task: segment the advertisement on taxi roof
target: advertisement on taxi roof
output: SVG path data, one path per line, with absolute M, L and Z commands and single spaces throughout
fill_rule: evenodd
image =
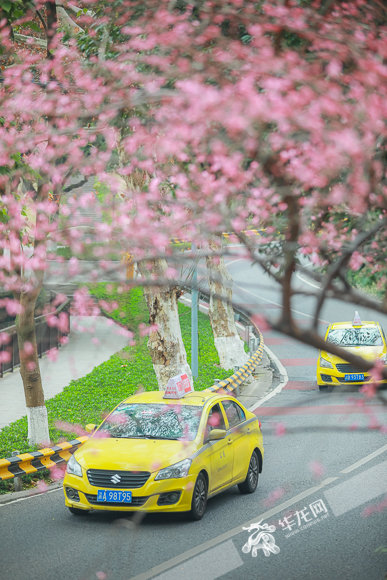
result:
M 163 399 L 164 398 L 180 398 L 187 394 L 194 391 L 192 386 L 187 375 L 183 374 L 184 375 L 177 375 L 169 379 Z

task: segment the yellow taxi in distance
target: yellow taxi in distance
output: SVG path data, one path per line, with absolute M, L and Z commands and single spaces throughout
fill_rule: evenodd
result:
M 95 425 L 88 425 L 86 429 L 94 434 L 71 457 L 68 462 L 63 485 L 66 505 L 75 516 L 91 510 L 106 510 L 164 512 L 188 512 L 193 520 L 201 519 L 206 509 L 207 499 L 237 484 L 241 493 L 252 493 L 256 490 L 263 463 L 264 451 L 259 419 L 230 395 L 221 395 L 210 391 L 192 392 L 179 399 L 163 399 L 164 391 L 138 393 L 126 399 L 116 407 L 97 429 Z
M 343 348 L 348 351 L 369 361 L 381 360 L 385 365 L 387 361 L 387 347 L 385 334 L 379 323 L 372 321 L 362 322 L 356 310 L 353 322 L 342 322 L 329 325 L 325 336 L 325 340 Z M 370 374 L 354 367 L 344 360 L 325 351 L 320 351 L 317 366 L 317 383 L 320 390 L 333 386 L 347 384 L 361 385 L 370 380 Z

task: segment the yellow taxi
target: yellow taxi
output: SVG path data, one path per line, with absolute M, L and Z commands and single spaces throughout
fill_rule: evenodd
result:
M 362 322 L 357 310 L 353 322 L 340 322 L 329 325 L 325 336 L 325 340 L 343 348 L 348 351 L 369 361 L 381 360 L 385 365 L 387 361 L 387 347 L 385 334 L 379 323 L 372 321 Z M 353 365 L 342 359 L 325 351 L 320 351 L 317 366 L 317 383 L 320 390 L 326 389 L 330 386 L 345 385 L 351 384 L 356 385 L 361 385 L 370 380 L 370 374 L 354 367 Z
M 191 392 L 179 399 L 166 399 L 162 391 L 141 393 L 130 397 L 118 405 L 97 429 L 95 425 L 88 425 L 87 430 L 93 434 L 71 457 L 68 462 L 63 485 L 66 505 L 75 516 L 91 510 L 106 510 L 164 512 L 189 512 L 191 519 L 200 520 L 206 510 L 207 499 L 237 484 L 241 493 L 252 493 L 256 490 L 263 463 L 264 451 L 259 419 L 230 395 L 221 395 L 207 390 L 200 392 Z

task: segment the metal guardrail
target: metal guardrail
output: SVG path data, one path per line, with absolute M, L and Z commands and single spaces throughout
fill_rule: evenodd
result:
M 56 465 L 67 462 L 70 457 L 88 438 L 88 436 L 82 436 L 77 439 L 66 442 L 59 443 L 51 448 L 45 448 L 36 452 L 20 454 L 6 459 L 0 459 L 0 481 L 16 478 L 25 475 L 35 473 L 42 470 L 54 467 Z
M 32 453 L 26 453 L 3 459 L 0 459 L 0 481 L 16 478 L 43 470 L 68 461 L 70 457 L 84 442 L 88 440 L 89 436 L 83 436 L 68 442 L 63 442 L 50 448 L 46 448 Z M 215 392 L 221 390 L 227 392 L 231 392 L 239 387 L 251 374 L 256 365 L 261 361 L 263 353 L 264 345 L 263 337 L 258 327 L 242 312 L 234 308 L 234 312 L 236 313 L 240 320 L 244 322 L 250 338 L 250 328 L 255 336 L 259 341 L 258 346 L 248 361 L 229 377 L 208 388 L 208 390 Z M 202 297 L 209 298 L 202 291 L 199 294 L 199 301 Z
M 35 328 L 38 354 L 39 358 L 53 347 L 61 347 L 61 337 L 68 335 L 70 328 L 70 316 L 68 312 L 70 307 L 71 300 L 67 299 L 54 311 L 50 315 L 56 316 L 62 312 L 68 313 L 68 332 L 62 332 L 59 328 L 48 325 L 46 315 L 42 315 L 35 318 Z M 4 372 L 10 371 L 13 372 L 14 368 L 20 366 L 20 359 L 18 342 L 17 337 L 16 325 L 11 326 L 3 329 L 0 332 L 8 334 L 10 338 L 7 344 L 2 343 L 0 347 L 0 352 L 5 351 L 9 352 L 10 358 L 9 362 L 0 362 L 0 378 L 3 378 Z
M 250 236 L 261 236 L 260 231 L 262 231 L 263 230 L 250 229 L 252 230 L 248 230 L 242 231 L 242 233 L 249 237 Z M 170 238 L 170 243 L 178 244 L 185 243 L 190 243 L 190 240 L 188 240 L 177 238 Z M 233 236 L 236 237 L 236 234 L 233 232 L 227 233 L 229 232 L 223 232 L 222 235 L 223 238 L 226 239 L 233 237 Z

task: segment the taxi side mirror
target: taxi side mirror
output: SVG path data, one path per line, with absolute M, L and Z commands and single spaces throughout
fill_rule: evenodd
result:
M 209 441 L 214 441 L 222 439 L 226 437 L 226 430 L 222 429 L 212 429 L 209 435 Z
M 96 424 L 87 424 L 85 428 L 86 432 L 90 433 L 91 434 L 96 430 L 97 426 Z

